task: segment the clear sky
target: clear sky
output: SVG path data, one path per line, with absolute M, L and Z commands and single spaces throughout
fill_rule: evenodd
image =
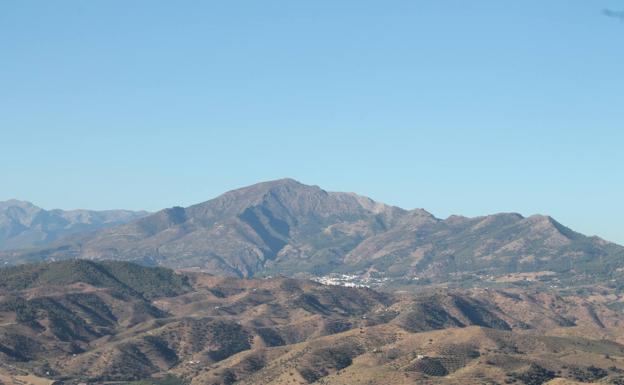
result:
M 0 6 L 0 200 L 17 197 L 47 208 L 121 208 L 154 210 L 204 201 L 229 189 L 269 179 L 289 177 L 330 190 L 353 191 L 406 208 L 423 207 L 442 218 L 454 213 L 472 216 L 504 211 L 549 214 L 576 230 L 624 243 L 624 23 L 601 14 L 604 8 L 624 10 L 623 0 L 447 0 L 181 1 L 131 0 L 56 1 L 2 0 Z

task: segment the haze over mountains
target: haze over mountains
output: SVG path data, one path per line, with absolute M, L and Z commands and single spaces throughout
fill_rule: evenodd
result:
M 66 211 L 57 209 L 48 211 L 36 206 L 29 202 L 14 200 L 0 201 L 0 250 L 15 249 L 46 245 L 66 236 L 124 224 L 136 219 L 147 215 L 148 213 L 143 211 L 137 212 L 125 210 L 110 210 L 104 211 L 82 210 L 74 210 Z
M 407 210 L 380 203 L 352 193 L 328 192 L 316 186 L 308 186 L 291 179 L 284 179 L 257 184 L 228 192 L 214 199 L 185 208 L 177 207 L 163 210 L 125 224 L 67 238 L 49 247 L 33 251 L 4 254 L 5 261 L 16 262 L 73 258 L 126 260 L 181 269 L 195 269 L 211 273 L 247 277 L 271 274 L 301 274 L 323 275 L 334 272 L 364 274 L 378 271 L 389 277 L 428 278 L 463 272 L 485 272 L 489 274 L 548 271 L 566 274 L 612 273 L 624 267 L 624 248 L 596 237 L 588 237 L 567 228 L 550 217 L 537 215 L 526 218 L 518 214 L 506 213 L 474 218 L 455 216 L 440 220 L 423 209 Z

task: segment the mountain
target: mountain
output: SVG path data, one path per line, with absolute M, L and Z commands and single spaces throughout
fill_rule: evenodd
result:
M 72 234 L 81 233 L 124 224 L 148 214 L 147 212 L 135 212 L 124 210 L 94 211 L 84 210 L 73 210 L 69 211 L 57 210 L 45 210 L 28 202 L 16 200 L 0 201 L 0 250 L 17 249 L 47 245 L 59 239 Z
M 100 262 L 77 260 L 61 262 L 30 264 L 0 270 L 0 379 L 4 384 L 99 383 L 134 381 L 138 384 L 338 384 L 476 384 L 491 383 L 542 384 L 555 378 L 617 385 L 624 377 L 624 316 L 601 303 L 615 293 L 600 294 L 600 287 L 586 298 L 529 290 L 430 290 L 414 295 L 376 292 L 370 289 L 323 285 L 315 282 L 288 278 L 242 279 L 187 272 L 183 273 L 114 261 Z
M 389 278 L 427 279 L 471 272 L 488 275 L 547 271 L 571 275 L 600 276 L 612 275 L 624 266 L 624 248 L 595 237 L 588 237 L 570 230 L 550 217 L 538 215 L 526 217 L 511 212 L 475 218 L 455 216 L 440 220 L 423 209 L 407 210 L 383 204 L 352 193 L 328 192 L 316 186 L 305 185 L 291 179 L 282 179 L 258 184 L 229 192 L 209 201 L 185 208 L 177 207 L 167 209 L 123 225 L 73 237 L 42 250 L 5 256 L 5 261 L 33 261 L 47 259 L 84 258 L 98 260 L 115 259 L 243 277 L 280 274 L 293 276 L 300 274 L 322 275 L 333 273 L 381 274 Z

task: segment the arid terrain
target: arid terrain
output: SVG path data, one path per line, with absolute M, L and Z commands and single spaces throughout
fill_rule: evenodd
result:
M 24 265 L 0 270 L 0 381 L 5 384 L 96 383 L 138 382 L 142 383 L 239 384 L 564 384 L 585 383 L 624 384 L 624 314 L 613 307 L 617 294 L 597 287 L 580 295 L 526 287 L 455 289 L 431 288 L 415 293 L 380 292 L 365 288 L 347 287 L 287 278 L 244 279 L 145 267 L 123 262 L 70 261 Z
M 570 384 L 581 383 L 624 384 L 624 247 L 577 233 L 548 216 L 505 213 L 473 218 L 454 216 L 442 220 L 421 209 L 406 210 L 351 193 L 330 192 L 286 178 L 245 187 L 193 206 L 168 208 L 153 214 L 128 212 L 46 211 L 22 201 L 3 202 L 4 249 L 0 256 L 0 357 L 0 382 L 5 385 L 132 383 L 136 385 L 325 384 Z

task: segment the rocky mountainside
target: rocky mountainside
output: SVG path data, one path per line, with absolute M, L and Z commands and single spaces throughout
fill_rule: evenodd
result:
M 45 210 L 29 202 L 14 200 L 0 202 L 0 250 L 18 249 L 46 245 L 71 234 L 81 233 L 124 224 L 147 215 L 147 212 L 136 212 L 125 210 L 93 211 L 87 210 L 73 210 L 69 211 L 57 210 Z
M 211 276 L 203 273 L 175 273 L 169 269 L 144 267 L 122 262 L 99 262 L 76 260 L 0 269 L 0 381 L 7 384 L 49 384 L 53 379 L 68 384 L 147 380 L 141 384 L 159 383 L 196 384 L 348 384 L 361 383 L 414 384 L 475 384 L 490 383 L 543 384 L 555 377 L 615 384 L 624 378 L 624 316 L 601 303 L 596 295 L 585 298 L 528 290 L 433 290 L 414 295 L 382 293 L 368 289 L 321 285 L 315 282 L 285 278 L 241 279 Z
M 328 192 L 316 186 L 309 186 L 290 179 L 262 183 L 229 192 L 209 201 L 185 208 L 177 207 L 164 210 L 124 225 L 74 237 L 50 248 L 28 253 L 5 254 L 4 259 L 11 262 L 69 258 L 116 259 L 244 277 L 278 274 L 294 275 L 300 273 L 323 275 L 332 272 L 351 273 L 380 272 L 390 277 L 417 278 L 437 277 L 460 272 L 482 272 L 490 274 L 542 271 L 576 274 L 607 274 L 624 267 L 624 248 L 595 237 L 588 237 L 570 230 L 550 217 L 537 215 L 526 218 L 518 214 L 506 213 L 474 218 L 456 216 L 440 219 L 421 209 L 407 210 L 383 204 L 352 193 Z

